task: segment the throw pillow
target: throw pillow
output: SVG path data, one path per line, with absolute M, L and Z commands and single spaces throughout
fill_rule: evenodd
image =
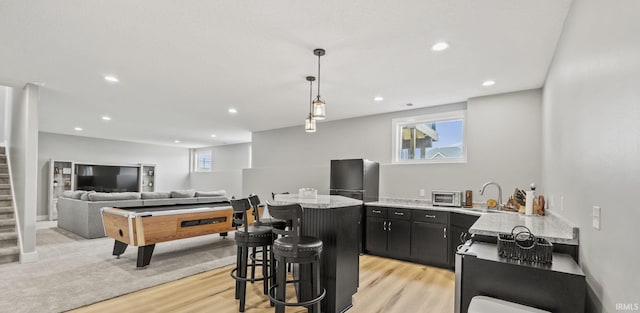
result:
M 168 192 L 142 192 L 141 194 L 141 198 L 144 199 L 163 199 L 170 198 L 170 193 Z
M 170 194 L 171 198 L 191 198 L 195 196 L 195 190 L 174 190 L 176 191 L 171 191 Z
M 209 197 L 222 196 L 226 196 L 226 191 L 224 190 L 219 190 L 215 191 L 208 191 L 204 192 L 202 191 L 198 191 L 195 193 L 195 197 Z
M 80 198 L 80 200 L 85 201 L 89 201 L 89 194 L 94 193 L 96 192 L 94 191 L 90 191 L 83 193 Z

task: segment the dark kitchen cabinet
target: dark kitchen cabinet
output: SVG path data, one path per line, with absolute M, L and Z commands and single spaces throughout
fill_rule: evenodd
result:
M 449 213 L 444 211 L 416 210 L 413 215 L 412 231 L 411 238 L 411 258 L 421 263 L 439 265 L 448 265 L 449 261 L 449 236 L 448 221 Z
M 401 259 L 408 259 L 410 255 L 411 221 L 410 223 L 411 211 L 407 209 L 386 208 L 376 207 L 367 207 L 366 212 L 366 250 L 371 253 Z
M 387 240 L 386 221 L 384 218 L 374 217 L 369 217 L 369 215 L 366 219 L 366 241 L 365 245 L 367 250 L 374 253 L 379 254 L 385 254 L 387 249 Z
M 410 247 L 411 225 L 409 221 L 390 219 L 388 219 L 387 228 L 388 235 L 387 240 L 387 253 L 392 256 L 398 258 L 405 259 L 410 256 Z
M 446 224 L 442 224 L 419 222 L 413 222 L 412 229 L 411 257 L 422 263 L 433 264 L 440 264 L 444 265 L 448 264 L 448 228 Z

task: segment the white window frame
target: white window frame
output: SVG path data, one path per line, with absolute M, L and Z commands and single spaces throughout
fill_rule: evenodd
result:
M 195 172 L 211 172 L 213 167 L 213 150 L 209 148 L 205 148 L 201 149 L 194 149 L 193 152 L 193 164 L 192 171 Z M 204 169 L 199 167 L 199 155 L 207 153 L 211 156 L 211 165 L 209 169 Z
M 401 118 L 392 119 L 392 155 L 391 159 L 393 164 L 432 164 L 455 163 L 467 163 L 467 148 L 466 122 L 466 110 L 457 110 L 453 111 Z M 453 159 L 429 159 L 407 160 L 401 160 L 400 157 L 401 152 L 400 145 L 401 145 L 400 134 L 403 126 L 420 123 L 430 123 L 450 121 L 453 120 L 462 120 L 462 141 L 463 153 L 461 158 Z

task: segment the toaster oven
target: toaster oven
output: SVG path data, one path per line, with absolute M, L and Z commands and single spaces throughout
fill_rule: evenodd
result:
M 462 207 L 463 192 L 459 191 L 432 191 L 432 204 L 435 206 L 458 207 Z

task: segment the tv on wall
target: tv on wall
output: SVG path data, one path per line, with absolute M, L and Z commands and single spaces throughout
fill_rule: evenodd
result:
M 134 166 L 117 166 L 95 165 L 89 165 L 77 164 L 75 169 L 76 177 L 76 190 L 83 190 L 101 192 L 139 192 L 139 168 Z

